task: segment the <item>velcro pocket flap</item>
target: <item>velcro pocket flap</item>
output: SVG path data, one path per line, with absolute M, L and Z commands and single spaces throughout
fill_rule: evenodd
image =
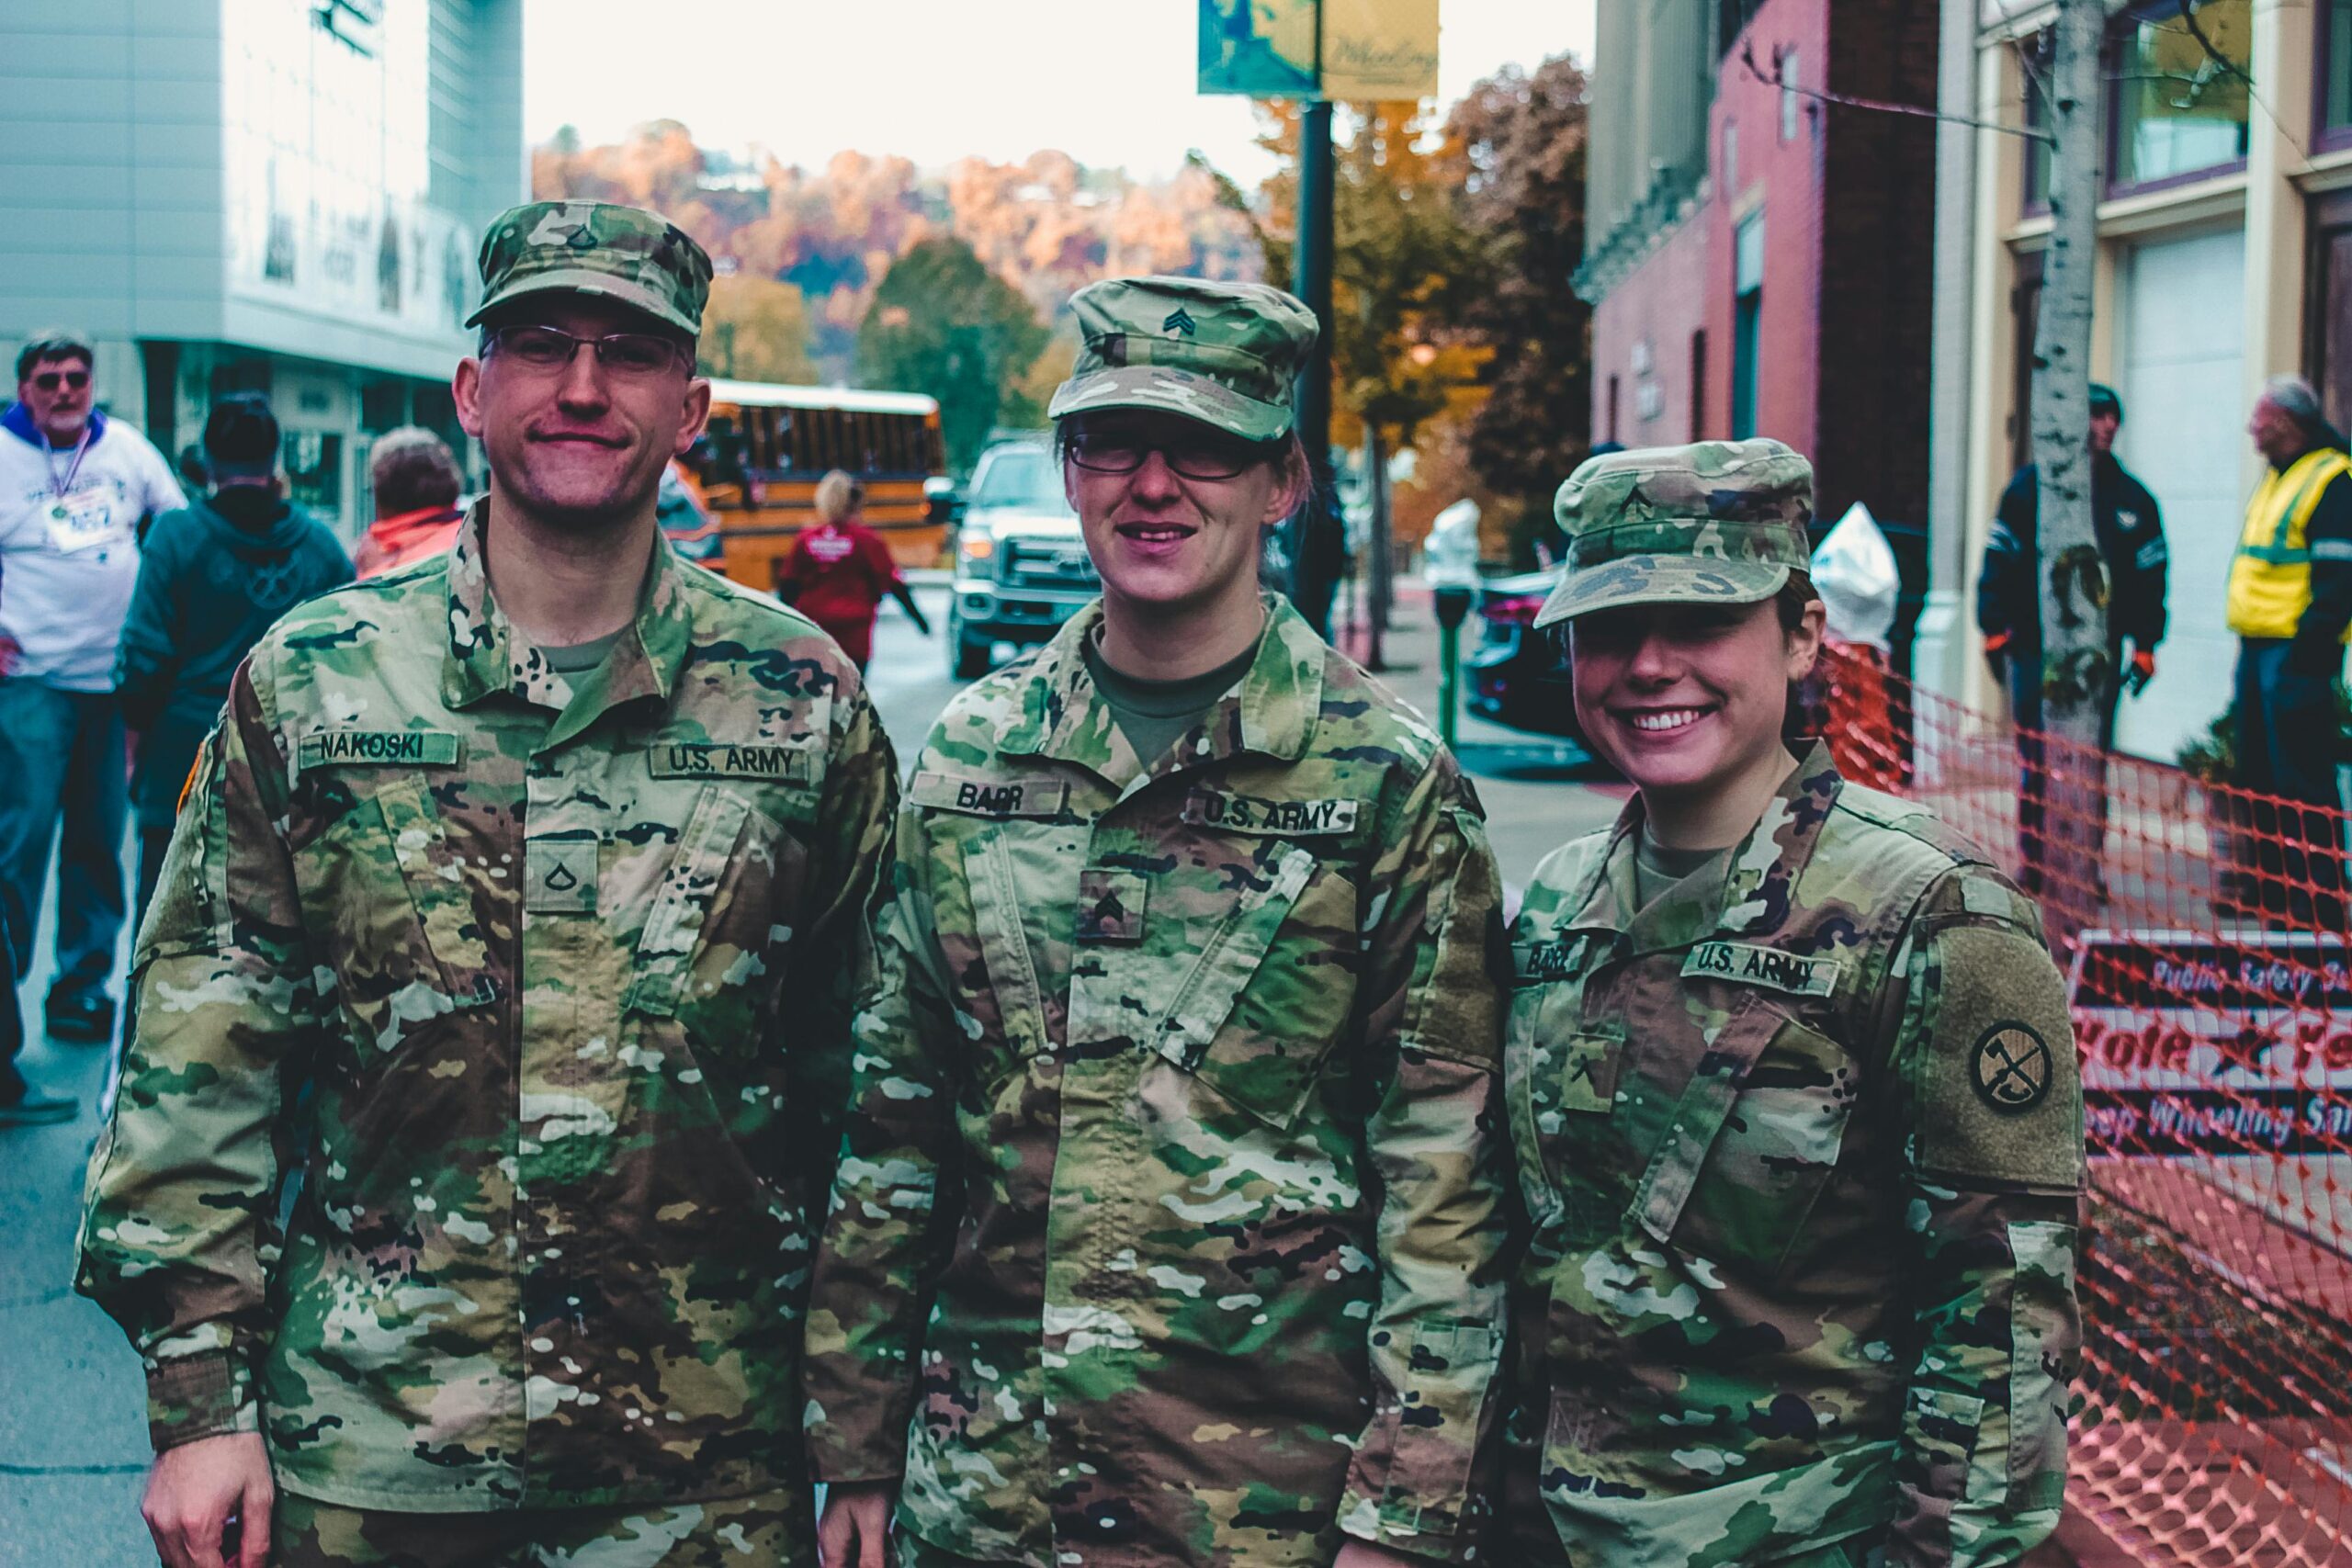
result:
M 1244 892 L 1227 919 L 1215 931 L 1160 1021 L 1156 1050 L 1188 1071 L 1193 1070 L 1262 959 L 1274 936 L 1316 869 L 1317 858 L 1305 849 L 1292 848 L 1282 853 L 1269 880 Z

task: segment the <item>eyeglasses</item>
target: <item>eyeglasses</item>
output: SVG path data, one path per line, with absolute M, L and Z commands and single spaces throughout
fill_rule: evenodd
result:
M 520 367 L 537 372 L 560 372 L 569 367 L 582 345 L 594 347 L 598 365 L 617 376 L 639 378 L 657 375 L 675 367 L 681 356 L 676 342 L 653 333 L 624 333 L 587 338 L 548 326 L 522 325 L 496 329 L 491 335 L 492 351 Z
M 87 370 L 41 372 L 30 378 L 31 384 L 41 392 L 56 392 L 61 386 L 77 390 L 86 388 L 92 378 Z
M 1197 479 L 1232 479 L 1273 455 L 1276 446 L 1247 442 L 1203 428 L 1200 432 L 1154 439 L 1130 430 L 1080 430 L 1071 434 L 1065 448 L 1071 461 L 1081 468 L 1101 473 L 1125 474 L 1136 471 L 1154 450 L 1160 454 L 1170 470 L 1181 477 Z

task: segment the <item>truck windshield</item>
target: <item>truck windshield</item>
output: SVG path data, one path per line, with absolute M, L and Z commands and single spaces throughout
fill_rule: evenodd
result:
M 1059 512 L 1068 510 L 1059 468 L 1049 449 L 1042 447 L 1002 448 L 989 454 L 979 468 L 970 503 L 975 508 L 1019 507 Z

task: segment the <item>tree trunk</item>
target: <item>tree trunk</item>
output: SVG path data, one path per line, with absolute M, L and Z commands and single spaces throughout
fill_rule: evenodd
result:
M 2052 231 L 2044 265 L 2031 389 L 2032 449 L 2039 478 L 2038 542 L 2042 652 L 2042 724 L 2046 732 L 2047 809 L 2040 881 L 2052 941 L 2069 941 L 2098 907 L 2101 887 L 2102 724 L 2116 678 L 2107 643 L 2108 582 L 2095 532 L 2091 498 L 2092 459 L 2086 445 L 2098 204 L 2104 184 L 2104 0 L 2061 0 L 2050 85 L 2050 126 L 2056 140 L 2051 181 Z

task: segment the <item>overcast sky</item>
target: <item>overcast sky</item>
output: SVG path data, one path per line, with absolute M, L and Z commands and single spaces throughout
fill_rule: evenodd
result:
M 761 142 L 786 162 L 819 166 L 840 149 L 905 155 L 928 167 L 970 153 L 1006 163 L 1052 146 L 1091 166 L 1123 165 L 1140 178 L 1169 174 L 1194 146 L 1247 186 L 1269 172 L 1247 100 L 1195 95 L 1197 0 L 526 0 L 526 124 L 535 143 L 569 122 L 591 143 L 615 140 L 635 123 L 668 117 L 686 123 L 703 146 L 732 150 Z M 1590 59 L 1596 0 L 1442 0 L 1442 91 L 1447 103 L 1506 62 L 1530 66 L 1565 49 Z

